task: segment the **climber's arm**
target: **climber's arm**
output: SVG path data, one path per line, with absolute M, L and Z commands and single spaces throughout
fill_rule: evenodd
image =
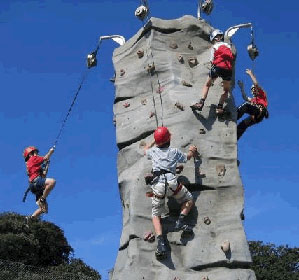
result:
M 242 95 L 242 96 L 245 101 L 249 101 L 250 103 L 251 99 L 252 98 L 249 98 L 246 94 L 245 90 L 244 89 L 244 85 L 243 81 L 238 80 L 238 82 L 237 82 L 240 88 Z
M 257 79 L 256 78 L 251 69 L 246 69 L 246 75 L 247 73 L 250 77 L 252 81 L 255 86 L 259 86 L 258 83 Z
M 187 154 L 187 159 L 190 160 L 191 158 L 196 156 L 197 152 L 197 147 L 193 145 L 192 144 L 189 148 L 189 150 Z
M 146 151 L 154 146 L 155 142 L 154 139 L 150 144 L 146 144 L 144 147 L 144 155 L 146 155 Z

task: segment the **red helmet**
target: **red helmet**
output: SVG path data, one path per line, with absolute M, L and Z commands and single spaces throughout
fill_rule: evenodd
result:
M 160 146 L 170 141 L 171 134 L 170 133 L 167 127 L 159 127 L 155 130 L 154 134 L 154 138 L 157 146 Z
M 39 152 L 37 148 L 33 146 L 28 146 L 30 147 L 25 148 L 23 152 L 23 156 L 24 156 L 26 162 L 28 160 L 28 156 L 31 152 L 36 151 L 37 151 L 37 153 Z

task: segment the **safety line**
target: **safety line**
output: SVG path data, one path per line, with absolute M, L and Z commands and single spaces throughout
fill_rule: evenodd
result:
M 157 80 L 158 86 L 158 91 L 157 89 L 159 95 L 161 107 L 161 125 L 164 126 L 164 114 L 163 101 L 161 93 L 162 87 L 161 89 L 161 84 L 159 78 L 158 72 L 156 70 L 156 68 L 154 69 Z M 153 96 L 153 102 L 155 113 L 156 123 L 157 127 L 159 126 L 157 113 L 156 104 L 154 97 L 155 93 L 154 92 L 154 88 L 152 78 L 152 74 L 149 70 L 150 79 L 151 83 L 151 88 Z M 152 59 L 153 66 L 156 67 L 153 54 L 151 47 L 147 45 L 147 57 L 149 57 L 149 52 Z M 145 22 L 146 21 L 142 20 L 143 26 L 144 29 L 145 27 Z
M 79 93 L 86 79 L 88 74 L 88 70 L 86 70 L 85 73 L 84 73 L 80 83 L 75 94 L 71 104 L 63 121 L 62 122 L 59 132 L 56 138 L 53 146 L 56 147 L 57 144 L 59 139 L 60 139 L 63 129 L 64 131 L 65 125 L 66 123 L 70 114 L 75 103 Z

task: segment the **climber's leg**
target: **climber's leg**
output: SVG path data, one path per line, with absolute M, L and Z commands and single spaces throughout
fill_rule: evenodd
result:
M 239 140 L 240 138 L 246 130 L 249 127 L 255 124 L 256 123 L 254 115 L 252 115 L 242 121 L 237 125 L 237 139 Z

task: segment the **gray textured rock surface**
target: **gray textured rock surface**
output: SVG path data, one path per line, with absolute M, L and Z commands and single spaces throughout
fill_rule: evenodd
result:
M 211 88 L 203 110 L 201 114 L 193 113 L 189 106 L 199 100 L 201 90 L 209 71 L 210 44 L 209 37 L 212 26 L 189 15 L 176 20 L 161 20 L 153 17 L 147 27 L 141 30 L 123 46 L 115 50 L 113 60 L 116 73 L 116 92 L 114 110 L 116 125 L 117 144 L 120 150 L 118 156 L 118 173 L 119 187 L 123 209 L 123 228 L 118 256 L 111 279 L 115 280 L 132 279 L 179 279 L 183 280 L 200 279 L 220 280 L 226 279 L 235 280 L 256 279 L 254 273 L 248 269 L 251 259 L 242 223 L 243 209 L 243 189 L 237 165 L 236 110 L 232 95 L 227 101 L 227 109 L 232 113 L 221 119 L 216 117 L 215 109 L 222 91 L 220 78 Z M 172 134 L 172 146 L 187 152 L 187 147 L 192 143 L 199 148 L 200 158 L 187 163 L 181 175 L 195 198 L 195 206 L 188 217 L 188 222 L 194 226 L 194 236 L 188 239 L 182 238 L 179 232 L 171 232 L 179 211 L 179 205 L 170 199 L 168 203 L 169 214 L 163 220 L 163 226 L 167 236 L 171 250 L 167 260 L 160 262 L 156 260 L 154 254 L 156 243 L 143 242 L 143 236 L 146 231 L 153 230 L 151 220 L 151 200 L 145 196 L 144 174 L 151 171 L 151 163 L 143 155 L 142 144 L 153 139 L 152 134 L 156 127 L 156 119 L 162 125 L 162 116 L 164 125 L 168 127 Z M 221 248 L 225 241 L 229 241 L 230 251 L 224 252 Z M 156 70 L 151 73 L 148 67 L 154 65 Z M 160 100 L 159 89 L 161 93 L 162 105 Z

